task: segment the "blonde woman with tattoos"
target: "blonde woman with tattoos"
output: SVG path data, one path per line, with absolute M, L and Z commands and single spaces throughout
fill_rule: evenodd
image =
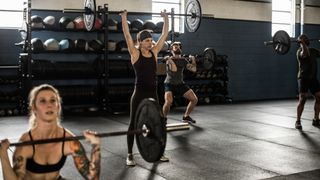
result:
M 85 139 L 90 142 L 92 146 L 91 155 L 90 159 L 87 158 L 85 150 L 79 141 L 65 141 L 57 143 L 42 144 L 16 147 L 16 148 L 13 154 L 13 168 L 10 163 L 7 151 L 10 143 L 7 139 L 1 140 L 0 153 L 0 157 L 4 180 L 61 180 L 64 178 L 60 176 L 60 170 L 63 166 L 68 155 L 72 156 L 77 169 L 84 179 L 97 180 L 99 179 L 100 169 L 100 138 L 96 137 L 94 132 L 88 130 L 84 132 Z M 29 120 L 30 126 L 30 130 L 22 135 L 19 142 L 34 140 L 67 137 L 72 137 L 74 134 L 60 125 L 61 105 L 61 99 L 58 91 L 52 86 L 47 84 L 43 84 L 32 89 L 29 95 L 29 103 L 30 115 Z

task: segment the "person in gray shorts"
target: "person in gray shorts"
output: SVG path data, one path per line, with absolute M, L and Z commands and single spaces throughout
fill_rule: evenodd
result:
M 182 52 L 181 47 L 182 47 L 180 42 L 173 42 L 170 47 L 171 56 L 167 56 L 163 59 L 166 61 L 166 78 L 164 82 L 165 92 L 164 96 L 165 102 L 163 106 L 163 113 L 166 118 L 170 110 L 173 100 L 173 96 L 182 96 L 188 100 L 189 102 L 185 112 L 182 118 L 182 122 L 195 123 L 197 122 L 189 116 L 196 105 L 198 101 L 197 97 L 193 90 L 188 87 L 183 80 L 183 73 L 185 69 L 186 69 L 192 72 L 196 72 L 196 64 L 194 56 L 185 57 L 181 56 Z

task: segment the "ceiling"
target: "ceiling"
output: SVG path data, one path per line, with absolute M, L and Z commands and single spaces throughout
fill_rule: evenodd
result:
M 308 6 L 320 7 L 320 0 L 304 0 L 305 5 Z M 270 3 L 273 1 L 271 0 L 237 0 L 240 1 L 248 1 L 257 2 L 266 3 Z M 300 4 L 301 0 L 296 0 L 296 4 Z

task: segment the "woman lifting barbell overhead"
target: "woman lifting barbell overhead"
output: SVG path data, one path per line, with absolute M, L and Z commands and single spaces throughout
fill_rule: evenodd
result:
M 0 157 L 3 174 L 3 179 L 7 180 L 24 179 L 50 179 L 54 180 L 59 179 L 63 179 L 60 175 L 60 170 L 63 166 L 68 155 L 72 155 L 76 167 L 80 174 L 86 179 L 93 179 L 98 180 L 100 175 L 100 138 L 95 136 L 95 132 L 87 130 L 84 133 L 85 138 L 91 143 L 92 147 L 90 160 L 87 158 L 85 150 L 82 145 L 78 140 L 72 141 L 64 141 L 57 143 L 53 143 L 37 145 L 22 146 L 16 147 L 16 148 L 13 154 L 13 167 L 11 167 L 7 150 L 8 150 L 10 144 L 7 139 L 2 140 L 0 145 Z M 66 129 L 60 125 L 61 103 L 61 99 L 58 90 L 52 86 L 47 84 L 43 84 L 33 88 L 29 95 L 29 105 L 30 115 L 29 120 L 30 126 L 30 130 L 24 133 L 20 138 L 20 142 L 44 139 L 74 137 L 73 133 Z
M 163 18 L 164 25 L 163 26 L 162 33 L 154 46 L 151 41 L 153 40 L 151 32 L 148 30 L 143 30 L 138 33 L 137 36 L 138 47 L 136 47 L 129 31 L 129 28 L 127 22 L 127 13 L 129 13 L 125 10 L 120 13 L 121 17 L 123 31 L 124 35 L 128 48 L 131 58 L 131 63 L 134 69 L 136 78 L 135 79 L 135 84 L 134 91 L 131 98 L 130 103 L 130 122 L 128 130 L 133 130 L 136 123 L 135 120 L 135 114 L 138 106 L 143 99 L 148 98 L 152 98 L 158 101 L 157 92 L 157 78 L 156 74 L 157 64 L 157 57 L 163 46 L 168 35 L 168 15 L 165 10 L 160 13 Z M 129 166 L 133 166 L 136 164 L 133 157 L 132 152 L 133 145 L 134 141 L 134 135 L 127 135 L 128 155 L 125 163 Z M 164 155 L 161 159 L 163 161 L 169 161 Z

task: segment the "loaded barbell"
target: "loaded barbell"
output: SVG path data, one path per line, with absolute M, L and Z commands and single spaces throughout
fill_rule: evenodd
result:
M 135 121 L 136 122 L 134 130 L 126 131 L 122 131 L 103 133 L 99 133 L 95 136 L 102 137 L 109 137 L 127 135 L 136 135 L 138 149 L 143 159 L 149 162 L 154 162 L 159 161 L 164 152 L 166 144 L 167 132 L 187 130 L 191 129 L 189 123 L 180 123 L 166 124 L 166 120 L 163 115 L 160 105 L 152 98 L 148 98 L 143 100 L 139 105 L 136 112 Z M 66 141 L 71 141 L 85 139 L 85 136 L 73 136 L 75 137 L 54 138 L 20 142 L 14 143 L 10 143 L 10 146 L 24 146 L 38 144 L 43 144 L 59 142 Z
M 195 55 L 195 60 L 197 64 L 197 65 L 201 65 L 205 70 L 210 70 L 213 66 L 216 60 L 216 53 L 214 49 L 212 48 L 206 48 L 201 55 Z M 184 55 L 185 56 L 181 59 L 188 61 L 186 62 L 191 63 L 191 60 L 188 55 Z M 162 57 L 158 57 L 158 60 L 163 60 L 164 62 L 164 58 Z
M 264 44 L 265 45 L 267 46 L 272 45 L 273 49 L 277 54 L 282 55 L 287 54 L 290 49 L 291 45 L 291 43 L 299 43 L 297 39 L 291 39 L 287 32 L 283 30 L 278 30 L 274 35 L 272 39 L 274 40 L 270 41 L 265 41 Z M 320 39 L 309 39 L 309 41 L 320 41 Z
M 202 17 L 206 16 L 207 17 L 213 17 L 213 15 L 206 14 L 202 14 L 201 8 L 200 4 L 198 0 L 188 0 L 185 7 L 185 14 L 178 14 L 170 13 L 167 15 L 174 16 L 186 16 L 185 21 L 186 27 L 189 32 L 196 32 L 200 26 L 201 21 Z M 96 1 L 94 0 L 85 0 L 84 5 L 84 9 L 64 9 L 63 12 L 66 13 L 83 13 L 84 20 L 85 26 L 88 31 L 92 30 L 94 26 L 97 12 L 96 7 Z M 128 12 L 128 14 L 137 15 L 160 15 L 160 13 L 144 12 Z M 108 11 L 104 13 L 113 14 L 118 14 L 122 12 L 120 11 Z

